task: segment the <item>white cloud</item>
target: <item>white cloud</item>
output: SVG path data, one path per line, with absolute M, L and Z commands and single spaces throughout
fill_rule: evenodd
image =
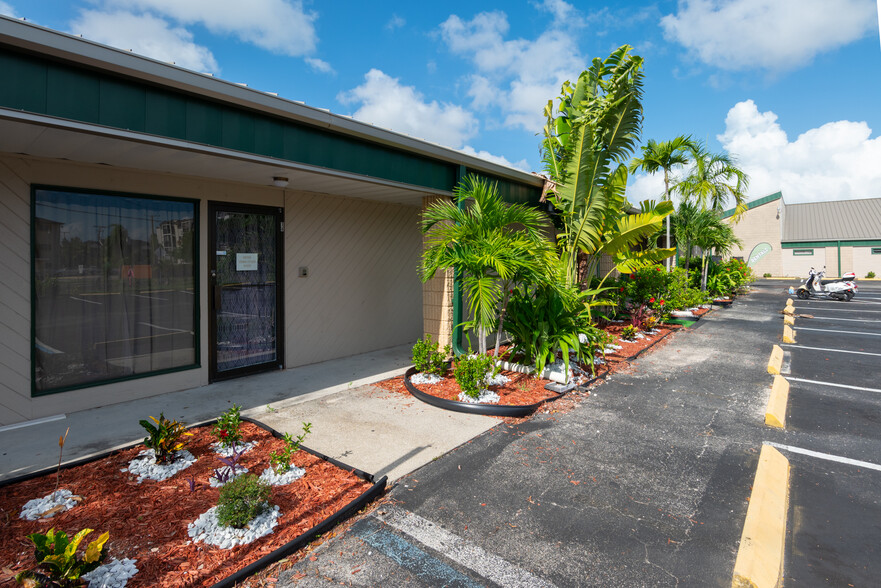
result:
M 466 145 L 465 147 L 459 150 L 463 153 L 498 164 L 522 170 L 523 171 L 530 171 L 527 161 L 523 159 L 517 162 L 513 163 L 503 156 L 494 155 L 487 151 L 483 150 L 478 151 L 469 145 Z
M 649 199 L 656 201 L 660 201 L 664 199 L 664 182 L 662 173 L 649 175 L 645 174 L 630 175 L 626 192 L 627 199 L 633 204 Z
M 339 94 L 337 98 L 343 104 L 361 104 L 352 116 L 357 119 L 379 126 L 454 148 L 460 148 L 466 140 L 477 133 L 478 123 L 473 114 L 459 106 L 435 101 L 427 102 L 422 94 L 413 87 L 401 85 L 397 78 L 393 78 L 378 69 L 371 69 L 365 76 L 365 82 L 352 90 Z
M 482 12 L 467 22 L 454 14 L 439 26 L 442 38 L 452 52 L 471 60 L 477 69 L 477 74 L 470 77 L 469 96 L 473 98 L 472 107 L 481 109 L 493 106 L 500 108 L 504 124 L 509 127 L 519 127 L 531 132 L 540 132 L 544 121 L 542 110 L 547 101 L 559 94 L 561 84 L 567 80 L 574 80 L 586 65 L 578 50 L 578 43 L 571 29 L 556 23 L 533 40 L 520 39 L 506 40 L 510 25 L 504 12 Z M 557 0 L 548 0 L 542 6 L 557 16 L 570 15 L 569 21 L 574 21 L 574 8 Z
M 396 29 L 401 28 L 406 25 L 406 20 L 396 14 L 394 14 L 385 26 L 386 29 L 392 31 Z
M 19 18 L 13 7 L 9 4 L 0 0 L 0 14 L 11 17 L 15 18 Z
M 86 38 L 122 49 L 129 49 L 136 53 L 162 61 L 170 62 L 197 71 L 218 73 L 219 67 L 212 53 L 206 48 L 194 43 L 192 34 L 183 28 L 177 27 L 172 28 L 165 20 L 149 15 L 138 15 L 127 12 L 104 12 L 83 10 L 77 19 L 71 22 L 71 31 L 75 34 L 81 34 Z
M 317 37 L 314 25 L 317 15 L 304 10 L 302 2 L 298 0 L 251 0 L 244 2 L 235 0 L 103 0 L 106 7 L 118 6 L 127 10 L 138 10 L 155 12 L 187 25 L 200 24 L 213 33 L 234 35 L 241 40 L 272 52 L 292 56 L 302 56 L 312 54 L 317 44 Z
M 693 51 L 702 62 L 727 70 L 739 70 L 758 68 L 774 71 L 790 70 L 809 63 L 817 54 L 834 49 L 860 39 L 875 27 L 875 0 L 736 0 L 724 2 L 720 0 L 680 0 L 677 14 L 665 16 L 660 20 L 666 36 Z
M 735 104 L 728 112 L 725 132 L 717 137 L 727 151 L 736 157 L 739 164 L 750 177 L 750 200 L 782 190 L 787 202 L 807 202 L 881 196 L 881 137 L 871 138 L 872 131 L 865 122 L 840 121 L 830 122 L 799 135 L 794 141 L 790 141 L 773 112 L 760 112 L 752 99 Z
M 327 62 L 323 60 L 316 58 L 307 57 L 303 60 L 314 70 L 321 73 L 334 74 L 336 73 L 332 66 Z

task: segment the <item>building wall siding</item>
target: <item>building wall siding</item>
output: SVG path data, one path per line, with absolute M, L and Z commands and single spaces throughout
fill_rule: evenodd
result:
M 807 256 L 799 256 L 794 254 L 795 249 L 787 249 L 783 250 L 783 259 L 784 275 L 799 278 L 803 280 L 807 279 L 810 268 L 814 268 L 818 271 L 822 269 L 827 263 L 827 248 L 813 248 L 813 255 Z
M 753 272 L 758 276 L 768 273 L 775 275 L 788 275 L 781 251 L 781 244 L 780 221 L 777 217 L 777 210 L 781 200 L 776 200 L 746 211 L 742 216 L 739 222 L 735 223 L 728 219 L 732 226 L 737 237 L 744 242 L 739 249 L 735 248 L 731 253 L 731 257 L 741 257 L 747 262 L 754 247 L 764 241 L 771 246 L 771 251 L 755 263 L 752 267 Z
M 288 368 L 413 342 L 422 335 L 422 287 L 417 271 L 421 247 L 421 236 L 418 228 L 419 208 L 331 196 L 288 191 L 285 201 L 285 289 L 286 363 Z M 308 267 L 309 277 L 298 277 L 299 267 Z
M 858 278 L 865 278 L 869 271 L 875 272 L 876 276 L 881 276 L 881 254 L 872 254 L 872 247 L 853 247 L 853 270 Z
M 0 228 L 5 236 L 0 241 L 0 342 L 0 425 L 90 408 L 208 384 L 208 342 L 207 207 L 208 200 L 286 207 L 285 256 L 285 307 L 286 365 L 292 367 L 412 342 L 420 335 L 422 326 L 421 286 L 416 271 L 421 244 L 418 228 L 418 208 L 256 186 L 11 155 L 0 155 Z M 200 368 L 31 398 L 30 200 L 32 184 L 41 184 L 152 195 L 200 199 L 200 328 L 201 335 Z M 298 266 L 310 267 L 310 278 L 300 279 L 295 276 Z
M 431 279 L 423 284 L 423 335 L 430 335 L 433 341 L 438 342 L 441 348 L 452 344 L 453 318 L 453 289 L 454 273 L 451 269 L 438 273 Z M 437 196 L 426 196 L 423 200 L 423 210 L 432 204 L 445 198 Z M 423 235 L 423 251 L 427 236 Z

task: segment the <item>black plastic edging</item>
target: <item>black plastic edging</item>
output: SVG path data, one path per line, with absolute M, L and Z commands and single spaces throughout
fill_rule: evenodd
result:
M 440 398 L 423 392 L 414 386 L 410 381 L 411 376 L 416 373 L 416 367 L 411 367 L 405 374 L 404 383 L 410 393 L 418 399 L 428 404 L 447 410 L 469 414 L 502 417 L 521 417 L 529 415 L 544 404 L 557 400 L 565 395 L 568 391 L 557 394 L 552 397 L 530 405 L 497 405 L 470 403 Z
M 355 514 L 384 491 L 387 483 L 387 476 L 383 476 L 376 482 L 374 475 L 362 471 L 301 445 L 300 449 L 355 475 L 372 484 L 370 488 L 334 514 L 279 548 L 211 586 L 211 588 L 230 588 L 245 578 L 259 571 L 282 558 L 298 550 L 314 539 Z M 144 442 L 138 441 L 116 449 L 63 464 L 60 469 L 66 470 L 111 456 L 142 444 Z M 28 480 L 56 472 L 59 468 L 55 466 L 26 474 L 18 477 L 0 481 L 0 487 Z M 241 417 L 241 421 L 251 423 L 267 431 L 275 438 L 284 438 L 279 432 L 265 424 L 249 417 Z M 187 429 L 213 425 L 217 419 L 189 425 Z

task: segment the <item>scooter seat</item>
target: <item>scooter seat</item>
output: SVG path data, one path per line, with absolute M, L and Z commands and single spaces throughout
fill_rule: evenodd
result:
M 824 285 L 847 281 L 843 278 L 835 278 L 837 279 L 821 280 L 819 284 Z

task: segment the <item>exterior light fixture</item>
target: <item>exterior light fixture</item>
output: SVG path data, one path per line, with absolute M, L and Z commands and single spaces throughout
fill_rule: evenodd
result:
M 287 187 L 289 183 L 289 179 L 286 177 L 278 176 L 274 176 L 272 182 L 274 186 L 281 188 Z

